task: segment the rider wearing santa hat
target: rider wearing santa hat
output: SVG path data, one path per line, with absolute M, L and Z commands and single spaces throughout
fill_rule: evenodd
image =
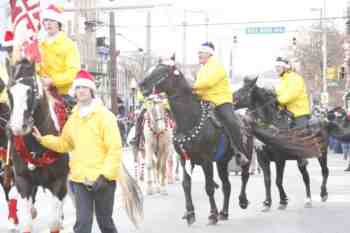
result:
M 57 89 L 59 95 L 68 98 L 68 92 L 70 89 L 76 75 L 80 69 L 80 56 L 76 45 L 62 30 L 64 22 L 62 11 L 56 6 L 51 4 L 42 13 L 42 21 L 43 27 L 47 34 L 43 41 L 40 43 L 41 61 L 38 68 L 38 72 L 44 85 L 48 89 Z

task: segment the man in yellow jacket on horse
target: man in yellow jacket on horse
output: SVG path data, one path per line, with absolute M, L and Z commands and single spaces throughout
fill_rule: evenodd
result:
M 233 105 L 233 98 L 232 96 L 233 92 L 230 83 L 230 81 L 223 66 L 214 55 L 215 46 L 210 42 L 206 42 L 201 45 L 198 54 L 199 62 L 202 66 L 197 75 L 196 80 L 192 88 L 195 93 L 203 100 L 208 101 L 214 104 L 216 114 L 223 125 L 225 131 L 229 138 L 231 146 L 233 148 L 238 164 L 244 165 L 249 162 L 244 154 L 244 150 L 242 144 L 242 137 L 238 119 L 234 112 Z
M 41 62 L 37 65 L 38 73 L 41 77 L 42 82 L 47 89 L 55 88 L 59 94 L 66 101 L 70 101 L 68 90 L 70 90 L 75 77 L 80 69 L 80 57 L 78 49 L 76 45 L 62 30 L 64 20 L 62 12 L 59 8 L 53 5 L 49 5 L 49 7 L 42 12 L 43 26 L 47 34 L 43 41 L 40 44 Z
M 276 88 L 275 93 L 276 91 L 277 100 L 280 106 L 286 108 L 292 115 L 292 121 L 290 127 L 293 128 L 303 128 L 308 126 L 310 115 L 311 115 L 309 99 L 305 83 L 304 78 L 292 70 L 291 64 L 288 60 L 284 58 L 278 57 L 275 64 L 276 70 L 280 78 L 281 82 Z M 307 163 L 307 159 L 299 159 L 299 164 L 304 167 Z

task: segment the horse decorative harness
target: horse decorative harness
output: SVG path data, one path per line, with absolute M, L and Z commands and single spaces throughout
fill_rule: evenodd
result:
M 44 167 L 50 165 L 56 161 L 59 157 L 59 153 L 47 149 L 40 155 L 35 155 L 35 153 L 34 152 L 30 152 L 27 147 L 23 136 L 13 136 L 15 148 L 17 152 L 21 157 L 27 164 L 29 169 L 34 171 L 35 167 Z M 58 119 L 60 130 L 62 129 L 66 120 L 66 111 L 65 106 L 61 100 L 56 98 L 56 100 L 54 104 L 54 111 Z

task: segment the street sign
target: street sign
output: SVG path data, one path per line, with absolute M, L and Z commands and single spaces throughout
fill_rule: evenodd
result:
M 286 32 L 286 28 L 283 26 L 278 26 L 274 27 L 248 27 L 245 29 L 245 33 L 248 34 L 269 34 L 284 33 Z

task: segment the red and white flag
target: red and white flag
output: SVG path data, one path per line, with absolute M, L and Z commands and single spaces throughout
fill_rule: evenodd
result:
M 10 0 L 11 12 L 11 19 L 14 36 L 13 44 L 14 46 L 14 53 L 20 53 L 30 60 L 37 62 L 40 62 L 40 55 L 38 47 L 38 42 L 37 35 L 40 28 L 40 0 Z M 16 54 L 13 55 L 16 56 Z

